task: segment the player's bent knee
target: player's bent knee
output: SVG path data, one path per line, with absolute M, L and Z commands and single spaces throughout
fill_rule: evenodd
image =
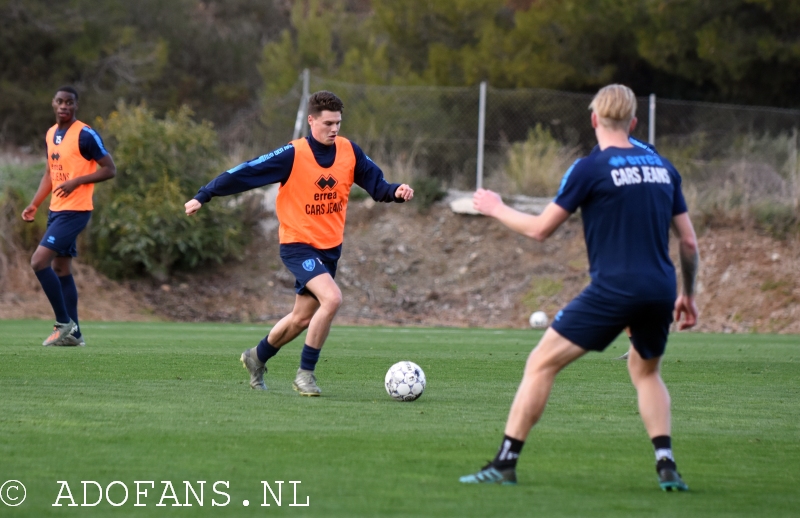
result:
M 49 267 L 51 263 L 45 258 L 38 258 L 35 254 L 31 259 L 30 263 L 31 267 L 34 272 L 39 272 L 39 271 Z
M 660 379 L 660 372 L 658 358 L 655 362 L 651 362 L 644 360 L 640 360 L 634 363 L 629 363 L 629 374 L 633 385 L 637 386 L 641 383 L 653 378 Z
M 320 300 L 320 304 L 326 308 L 330 312 L 336 312 L 342 306 L 343 299 L 341 291 L 337 291 L 329 294 L 327 296 Z

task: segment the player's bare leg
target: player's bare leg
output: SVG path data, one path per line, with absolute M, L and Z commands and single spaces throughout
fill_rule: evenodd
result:
M 644 360 L 636 350 L 632 348 L 628 361 L 628 368 L 632 382 L 637 391 L 639 411 L 650 438 L 665 435 L 671 435 L 671 412 L 670 407 L 671 403 L 668 391 L 660 375 L 660 369 L 661 357 Z
M 656 469 L 662 489 L 669 491 L 676 490 L 686 491 L 688 487 L 683 481 L 677 471 L 671 448 L 671 402 L 669 393 L 660 375 L 660 369 L 661 357 L 649 359 L 643 359 L 635 348 L 631 348 L 628 360 L 628 368 L 631 380 L 637 391 L 639 411 L 647 432 L 653 442 L 656 449 Z
M 257 346 L 246 350 L 240 355 L 240 360 L 250 375 L 250 386 L 255 390 L 267 390 L 263 378 L 267 370 L 266 361 L 261 361 L 258 355 L 258 347 L 263 345 L 270 350 L 273 356 L 281 347 L 294 339 L 308 327 L 314 314 L 319 307 L 319 302 L 310 294 L 297 295 L 292 312 L 285 316 L 273 327 L 268 336 Z
M 483 483 L 516 484 L 515 465 L 523 444 L 533 426 L 538 422 L 545 408 L 556 376 L 565 367 L 573 361 L 585 354 L 586 350 L 574 344 L 551 328 L 548 328 L 538 345 L 530 354 L 526 364 L 524 375 L 511 407 L 505 430 L 505 436 L 500 449 L 494 460 L 475 473 L 460 478 L 461 483 Z
M 31 266 L 34 272 L 41 270 L 48 267 L 52 266 L 53 262 L 57 255 L 55 251 L 40 245 L 36 249 L 31 258 Z
M 319 303 L 319 307 L 312 317 L 308 327 L 308 332 L 306 336 L 306 340 L 301 357 L 301 363 L 292 387 L 303 396 L 319 396 L 321 392 L 317 385 L 314 370 L 321 349 L 329 333 L 332 322 L 342 303 L 342 293 L 332 278 L 328 273 L 315 277 L 306 283 L 306 288 L 316 296 Z
M 319 308 L 314 314 L 308 327 L 308 333 L 306 339 L 306 344 L 315 349 L 321 349 L 329 333 L 334 318 L 342 303 L 342 294 L 332 277 L 328 274 L 324 274 L 313 278 L 306 285 L 307 289 L 313 293 L 319 302 Z
M 271 345 L 277 349 L 290 342 L 295 339 L 298 335 L 308 328 L 314 315 L 320 307 L 320 303 L 312 296 L 308 294 L 296 295 L 296 300 L 292 312 L 285 316 L 273 327 L 268 336 L 268 340 Z
M 588 352 L 566 339 L 550 327 L 545 333 L 538 345 L 531 353 L 527 361 L 523 378 L 512 404 L 505 430 L 506 435 L 522 441 L 526 439 L 531 429 L 539 420 L 544 410 L 557 374 L 570 363 Z

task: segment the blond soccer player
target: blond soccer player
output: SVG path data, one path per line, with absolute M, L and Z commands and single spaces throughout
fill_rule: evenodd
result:
M 636 97 L 627 86 L 612 84 L 601 89 L 590 104 L 592 125 L 600 148 L 575 162 L 565 174 L 555 200 L 538 216 L 521 213 L 506 206 L 495 192 L 479 189 L 474 196 L 474 208 L 486 215 L 495 218 L 511 229 L 542 242 L 580 207 L 584 226 L 591 281 L 584 291 L 557 314 L 555 319 L 529 357 L 505 427 L 505 433 L 494 460 L 475 473 L 460 478 L 463 483 L 516 484 L 516 462 L 531 429 L 541 417 L 557 374 L 566 366 L 590 351 L 602 351 L 628 326 L 633 340 L 627 369 L 637 391 L 640 414 L 655 450 L 656 470 L 660 486 L 665 491 L 689 489 L 678 473 L 672 451 L 670 396 L 660 374 L 660 362 L 665 351 L 670 324 L 677 318 L 681 330 L 696 324 L 695 283 L 699 260 L 696 238 L 681 188 L 681 177 L 671 163 L 653 151 L 630 143 L 629 132 L 635 127 Z M 669 256 L 669 232 L 673 227 L 679 241 L 683 293 L 676 293 L 676 272 Z

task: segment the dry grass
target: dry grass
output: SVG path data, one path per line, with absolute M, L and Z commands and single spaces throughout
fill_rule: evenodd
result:
M 548 130 L 538 125 L 529 131 L 527 140 L 510 144 L 506 147 L 504 164 L 493 174 L 505 177 L 505 182 L 518 193 L 533 196 L 549 196 L 556 193 L 563 175 L 568 168 L 579 156 L 578 148 L 574 146 L 564 145 L 554 138 Z

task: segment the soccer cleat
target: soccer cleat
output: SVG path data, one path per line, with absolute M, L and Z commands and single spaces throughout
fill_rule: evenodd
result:
M 658 471 L 659 485 L 663 491 L 687 491 L 689 490 L 688 486 L 681 478 L 679 474 L 675 469 L 665 468 Z
M 82 334 L 79 338 L 74 335 L 79 331 L 77 326 L 75 330 L 66 336 L 59 345 L 61 346 L 84 347 L 86 344 Z
M 240 359 L 244 367 L 250 374 L 250 385 L 253 390 L 267 390 L 263 377 L 267 370 L 265 363 L 259 360 L 256 353 L 256 348 L 252 348 L 244 351 L 241 355 Z
M 68 336 L 77 329 L 76 323 L 70 319 L 69 323 L 60 323 L 56 322 L 54 325 L 53 331 L 43 343 L 42 346 L 57 346 L 68 345 L 64 343 L 66 337 Z
M 313 371 L 307 370 L 300 368 L 297 372 L 296 378 L 293 382 L 293 387 L 295 391 L 299 392 L 300 395 L 314 397 L 321 395 L 321 391 L 316 382 L 316 378 Z
M 489 484 L 512 485 L 516 485 L 517 483 L 515 468 L 499 469 L 495 467 L 490 462 L 476 473 L 460 477 L 459 482 L 467 484 Z

